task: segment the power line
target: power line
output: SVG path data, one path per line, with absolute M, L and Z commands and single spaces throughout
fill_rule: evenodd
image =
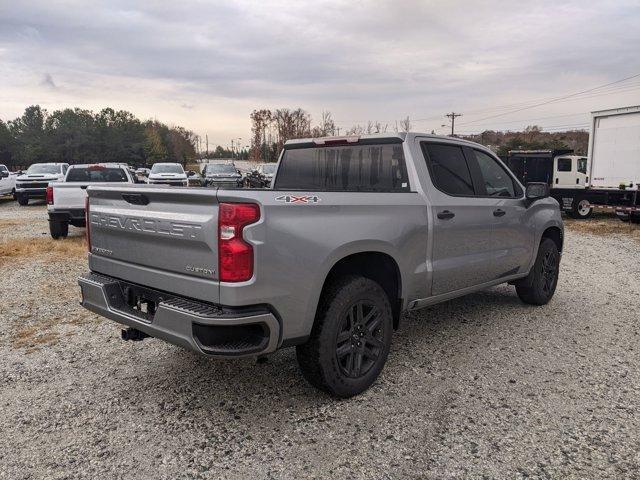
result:
M 640 77 L 640 73 L 634 75 L 612 82 L 594 87 L 589 89 L 554 98 L 543 102 L 537 103 L 533 105 L 486 117 L 461 124 L 462 125 L 467 125 L 478 122 L 503 116 L 533 108 L 534 108 L 556 102 L 587 93 L 606 87 L 617 84 L 635 78 Z
M 544 105 L 569 101 L 581 100 L 601 96 L 626 93 L 640 89 L 640 83 L 628 83 L 620 86 L 621 83 L 640 77 L 640 73 L 631 76 L 581 91 L 557 97 L 542 99 L 532 100 L 510 104 L 506 104 L 483 109 L 470 110 L 466 110 L 465 114 L 486 113 L 498 111 L 499 113 L 478 119 L 461 123 L 458 125 L 470 125 L 487 120 L 504 116 Z M 435 121 L 442 117 L 438 116 L 418 118 L 412 118 L 412 122 Z M 343 124 L 367 122 L 358 120 L 336 120 L 335 123 Z M 382 122 L 390 123 L 396 120 L 384 120 Z M 505 109 L 513 109 L 505 112 L 499 112 Z M 519 121 L 514 121 L 510 123 L 515 123 Z M 528 120 L 519 120 L 525 122 Z M 515 109 L 512 107 L 520 107 Z M 591 93 L 591 95 L 585 95 Z

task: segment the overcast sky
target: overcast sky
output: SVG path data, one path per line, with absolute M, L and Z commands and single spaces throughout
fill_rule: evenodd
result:
M 460 133 L 488 129 L 518 129 L 534 123 L 552 130 L 585 126 L 591 110 L 640 104 L 640 77 L 539 107 L 513 112 L 527 106 L 640 74 L 640 2 L 636 1 L 465 1 L 316 1 L 309 3 L 294 1 L 219 2 L 213 1 L 104 1 L 0 1 L 0 118 L 7 120 L 20 115 L 26 106 L 38 103 L 50 110 L 76 106 L 97 110 L 106 106 L 127 109 L 142 118 L 155 118 L 209 135 L 210 144 L 229 145 L 231 138 L 250 138 L 249 114 L 255 108 L 302 107 L 318 119 L 323 110 L 331 111 L 340 128 L 376 120 L 394 127 L 396 121 L 410 115 L 414 130 L 446 133 L 444 113 L 455 109 L 465 115 L 457 120 Z

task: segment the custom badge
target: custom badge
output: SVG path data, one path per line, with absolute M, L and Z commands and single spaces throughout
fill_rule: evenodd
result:
M 275 200 L 289 204 L 315 204 L 320 202 L 322 200 L 316 195 L 282 195 L 275 198 Z

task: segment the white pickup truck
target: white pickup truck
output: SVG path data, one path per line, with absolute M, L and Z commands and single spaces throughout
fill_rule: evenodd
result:
M 15 196 L 16 179 L 16 175 L 12 174 L 5 165 L 0 164 L 0 196 L 10 194 Z
M 149 184 L 177 186 L 188 186 L 188 178 L 181 164 L 177 163 L 154 163 L 148 176 L 147 183 Z
M 89 185 L 109 185 L 115 183 L 136 183 L 128 168 L 127 164 L 106 163 L 98 164 L 73 165 L 69 168 L 63 181 L 50 183 L 46 191 L 46 198 L 48 206 L 50 233 L 53 239 L 67 237 L 69 224 L 78 227 L 85 227 L 85 204 L 87 196 L 86 189 Z

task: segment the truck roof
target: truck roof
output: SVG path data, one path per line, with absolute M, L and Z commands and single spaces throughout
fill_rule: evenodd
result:
M 620 107 L 616 108 L 603 110 L 593 111 L 590 114 L 594 117 L 613 115 L 620 114 L 639 112 L 640 110 L 640 105 L 636 106 Z
M 124 163 L 106 162 L 105 163 L 101 163 L 81 164 L 75 164 L 70 166 L 70 168 L 87 168 L 93 166 L 99 166 L 107 168 L 118 168 L 116 167 L 124 168 L 128 168 L 128 164 Z
M 387 132 L 381 133 L 354 135 L 318 137 L 312 137 L 288 140 L 284 143 L 285 147 L 312 147 L 318 145 L 324 145 L 328 143 L 339 142 L 343 142 L 356 144 L 363 141 L 370 143 L 378 141 L 382 143 L 386 142 L 401 143 L 409 139 L 417 137 L 424 137 L 432 139 L 440 139 L 482 148 L 488 150 L 488 148 L 480 144 L 456 137 L 454 137 L 417 132 Z
M 566 155 L 570 155 L 574 153 L 574 149 L 539 149 L 537 150 L 510 150 L 508 153 L 509 156 L 514 155 L 547 155 L 551 156 Z

